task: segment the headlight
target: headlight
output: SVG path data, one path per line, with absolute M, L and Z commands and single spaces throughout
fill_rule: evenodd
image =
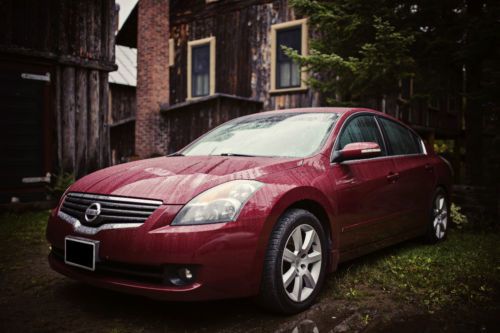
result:
M 198 195 L 182 208 L 173 221 L 171 225 L 184 225 L 205 224 L 234 221 L 247 201 L 263 184 L 257 181 L 245 180 L 234 180 L 214 187 Z

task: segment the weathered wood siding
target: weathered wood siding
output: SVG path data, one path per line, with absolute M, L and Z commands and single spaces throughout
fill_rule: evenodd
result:
M 287 0 L 271 1 L 244 1 L 224 0 L 207 4 L 205 0 L 185 1 L 173 0 L 171 6 L 171 24 L 170 37 L 174 39 L 175 47 L 175 62 L 170 71 L 170 101 L 171 105 L 186 101 L 187 94 L 187 42 L 212 36 L 216 37 L 216 92 L 255 99 L 263 101 L 265 110 L 299 107 L 315 106 L 319 104 L 319 95 L 311 91 L 290 93 L 270 94 L 271 39 L 271 25 L 297 19 Z
M 111 108 L 109 122 L 113 124 L 128 120 L 135 118 L 136 114 L 136 88 L 132 86 L 128 86 L 119 84 L 115 84 L 111 83 L 110 86 L 110 90 Z
M 61 63 L 82 65 L 108 69 L 114 67 L 114 56 L 115 4 L 115 0 L 48 0 L 44 1 L 34 0 L 0 0 L 0 9 L 2 16 L 0 23 L 0 49 L 3 53 L 24 54 L 28 56 L 37 56 L 41 58 L 56 60 Z
M 136 88 L 132 86 L 128 86 L 117 84 L 110 84 L 110 98 L 111 110 L 109 115 L 110 133 L 111 163 L 114 164 L 125 162 L 134 155 L 135 143 L 135 127 L 136 105 Z
M 45 1 L 33 0 L 0 0 L 0 9 L 2 16 L 0 23 L 0 61 L 7 63 L 14 61 L 27 64 L 34 63 L 46 65 L 50 70 L 51 80 L 50 84 L 51 96 L 49 107 L 56 120 L 54 137 L 57 165 L 52 172 L 73 172 L 78 177 L 109 164 L 109 129 L 106 125 L 108 118 L 108 72 L 115 70 L 114 37 L 116 22 L 116 9 L 114 0 L 49 0 Z

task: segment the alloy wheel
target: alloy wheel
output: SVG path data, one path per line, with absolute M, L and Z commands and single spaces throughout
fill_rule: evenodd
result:
M 303 224 L 296 227 L 289 236 L 284 248 L 281 268 L 283 285 L 288 296 L 292 301 L 299 302 L 303 302 L 312 294 L 315 289 L 319 279 L 321 271 L 322 256 L 321 241 L 315 229 L 311 226 L 307 224 Z
M 443 195 L 437 195 L 434 202 L 433 212 L 434 216 L 433 225 L 434 231 L 437 239 L 441 239 L 445 237 L 447 226 L 448 218 L 448 214 L 446 200 Z

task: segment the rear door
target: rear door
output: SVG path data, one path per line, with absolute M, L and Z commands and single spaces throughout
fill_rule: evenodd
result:
M 428 161 L 428 156 L 424 153 L 422 142 L 420 138 L 408 128 L 392 120 L 382 117 L 377 117 L 383 131 L 388 147 L 389 153 L 393 158 L 398 176 L 395 184 L 395 188 L 398 194 L 397 199 L 393 202 L 394 207 L 400 214 L 399 224 L 398 228 L 401 233 L 415 229 L 425 228 L 429 213 L 431 197 L 433 193 L 434 185 L 434 170 L 432 165 Z
M 340 247 L 342 251 L 354 250 L 359 246 L 383 239 L 390 233 L 394 210 L 391 203 L 397 199 L 397 194 L 394 190 L 394 185 L 389 176 L 396 171 L 392 157 L 388 156 L 386 147 L 374 115 L 366 114 L 353 117 L 346 123 L 340 133 L 334 149 L 340 150 L 349 143 L 356 142 L 377 142 L 382 150 L 382 156 L 378 157 L 332 164 L 332 180 L 335 184 L 338 204 L 338 222 L 341 227 Z

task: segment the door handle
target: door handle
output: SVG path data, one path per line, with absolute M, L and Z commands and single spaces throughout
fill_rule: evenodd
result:
M 386 177 L 388 182 L 393 183 L 397 182 L 400 176 L 399 173 L 395 172 L 390 172 Z
M 433 166 L 431 164 L 427 163 L 424 167 L 426 171 L 431 172 L 435 171 L 434 170 Z

